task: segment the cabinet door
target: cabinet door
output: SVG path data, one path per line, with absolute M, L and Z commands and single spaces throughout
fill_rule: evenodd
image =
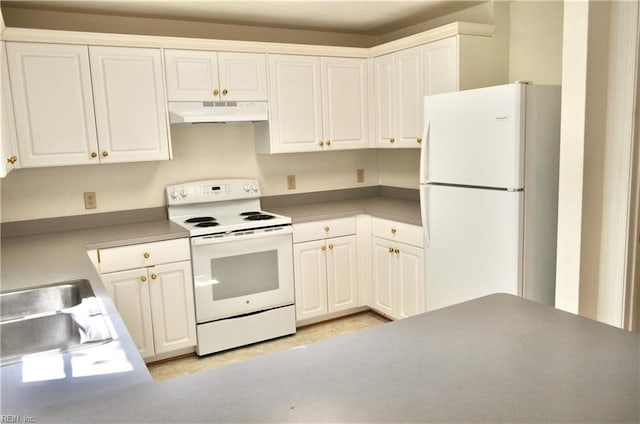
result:
M 367 92 L 367 67 L 365 59 L 345 58 L 322 58 L 322 94 L 323 116 L 323 132 L 326 150 L 366 148 L 368 141 L 368 124 L 367 117 L 368 113 Z
M 424 65 L 424 95 L 430 95 L 444 93 L 458 90 L 458 50 L 457 39 L 455 36 L 423 45 Z
M 322 114 L 320 58 L 315 57 L 280 55 L 269 55 L 269 61 L 270 137 L 271 153 L 318 151 L 322 150 L 323 139 Z
M 424 312 L 425 299 L 424 286 L 424 250 L 417 247 L 405 244 L 397 244 L 398 251 L 397 255 L 396 278 L 398 289 L 397 318 L 404 318 Z
M 7 42 L 7 49 L 9 70 L 21 164 L 22 167 L 55 166 L 98 163 L 98 157 L 92 158 L 91 153 L 97 151 L 97 140 L 93 105 L 89 59 L 87 46 Z
M 298 321 L 323 315 L 327 313 L 327 294 L 326 253 L 326 246 L 324 240 L 294 244 L 294 274 L 295 288 L 296 318 Z
M 404 50 L 395 53 L 396 76 L 395 83 L 396 91 L 396 108 L 395 143 L 396 147 L 419 148 L 422 141 L 424 90 L 423 54 L 422 46 Z
M 193 284 L 190 260 L 148 268 L 149 284 L 154 339 L 155 353 L 159 354 L 196 345 L 195 311 L 194 307 Z
M 0 107 L 1 109 L 0 124 L 1 128 L 0 139 L 0 178 L 4 177 L 15 168 L 19 167 L 17 144 L 17 138 L 15 130 L 15 125 L 11 91 L 10 87 L 5 43 L 1 41 L 0 46 L 1 75 L 0 94 L 2 103 Z
M 372 241 L 372 256 L 373 266 L 372 275 L 373 281 L 372 294 L 373 300 L 372 308 L 394 318 L 396 317 L 396 300 L 397 292 L 395 272 L 395 267 L 396 259 L 393 248 L 395 245 L 388 241 L 373 236 Z
M 357 277 L 356 235 L 330 239 L 326 240 L 327 250 L 327 286 L 328 312 L 333 312 L 351 308 L 358 306 L 357 289 L 358 282 Z
M 132 270 L 102 274 L 102 280 L 142 357 L 150 357 L 155 355 L 149 288 L 149 283 L 146 267 Z
M 395 75 L 394 54 L 389 54 L 374 58 L 374 105 L 375 111 L 374 115 L 376 121 L 374 125 L 375 131 L 375 147 L 390 148 L 394 147 L 396 135 L 394 133 L 396 114 L 394 91 L 395 91 Z
M 218 52 L 220 86 L 221 100 L 240 101 L 267 101 L 267 81 L 266 58 L 265 54 L 251 53 L 232 53 Z
M 107 163 L 164 160 L 169 160 L 169 146 L 167 120 L 167 105 L 164 93 L 160 49 L 105 47 L 98 47 L 90 46 L 91 68 L 97 128 L 100 150 L 101 162 Z
M 218 71 L 218 54 L 214 52 L 182 50 L 164 50 L 167 90 L 168 101 L 218 101 L 220 89 Z

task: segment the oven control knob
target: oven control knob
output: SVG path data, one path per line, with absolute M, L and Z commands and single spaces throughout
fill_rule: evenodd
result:
M 181 197 L 183 197 L 183 198 L 188 196 L 188 191 L 186 189 L 182 189 L 180 193 Z
M 172 199 L 176 199 L 178 197 L 179 193 L 177 191 L 173 190 L 170 194 L 170 196 Z
M 257 192 L 258 190 L 258 188 L 256 184 L 253 184 L 251 188 L 253 192 Z
M 250 186 L 247 184 L 245 184 L 243 188 L 244 188 L 245 192 L 249 192 L 250 190 Z

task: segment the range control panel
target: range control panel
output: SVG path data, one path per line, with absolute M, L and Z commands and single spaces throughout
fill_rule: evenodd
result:
M 166 188 L 167 204 L 172 205 L 194 203 L 204 203 L 209 202 L 259 198 L 261 194 L 258 181 L 254 179 L 227 179 L 223 180 L 207 180 L 190 182 L 168 186 Z

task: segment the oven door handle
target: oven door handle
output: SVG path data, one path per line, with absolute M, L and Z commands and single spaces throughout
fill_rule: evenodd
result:
M 191 237 L 191 245 L 194 246 L 208 245 L 229 242 L 251 240 L 260 238 L 280 236 L 281 235 L 292 234 L 293 232 L 292 226 L 285 226 L 272 229 L 273 230 L 260 230 L 253 232 L 247 231 L 236 233 L 228 233 L 221 236 L 207 236 Z

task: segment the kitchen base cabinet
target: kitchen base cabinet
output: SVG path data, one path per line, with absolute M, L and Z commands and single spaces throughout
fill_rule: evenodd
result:
M 356 308 L 358 304 L 358 290 L 355 222 L 355 218 L 340 219 L 294 225 L 294 273 L 296 304 L 296 318 L 298 322 Z M 340 235 L 339 237 L 324 238 L 325 234 Z M 302 241 L 315 238 L 320 240 Z
M 97 250 L 98 269 L 111 271 L 101 273 L 102 280 L 115 305 L 123 319 L 140 353 L 145 360 L 151 360 L 171 352 L 181 352 L 186 348 L 193 348 L 196 344 L 195 314 L 191 265 L 189 258 L 189 244 L 187 238 L 167 241 Z M 133 265 L 138 268 L 126 269 Z M 146 266 L 140 266 L 141 260 Z M 117 267 L 123 270 L 116 271 Z
M 393 319 L 405 318 L 424 312 L 425 297 L 424 288 L 424 250 L 422 246 L 422 227 L 380 219 L 372 218 L 372 297 L 371 308 Z

